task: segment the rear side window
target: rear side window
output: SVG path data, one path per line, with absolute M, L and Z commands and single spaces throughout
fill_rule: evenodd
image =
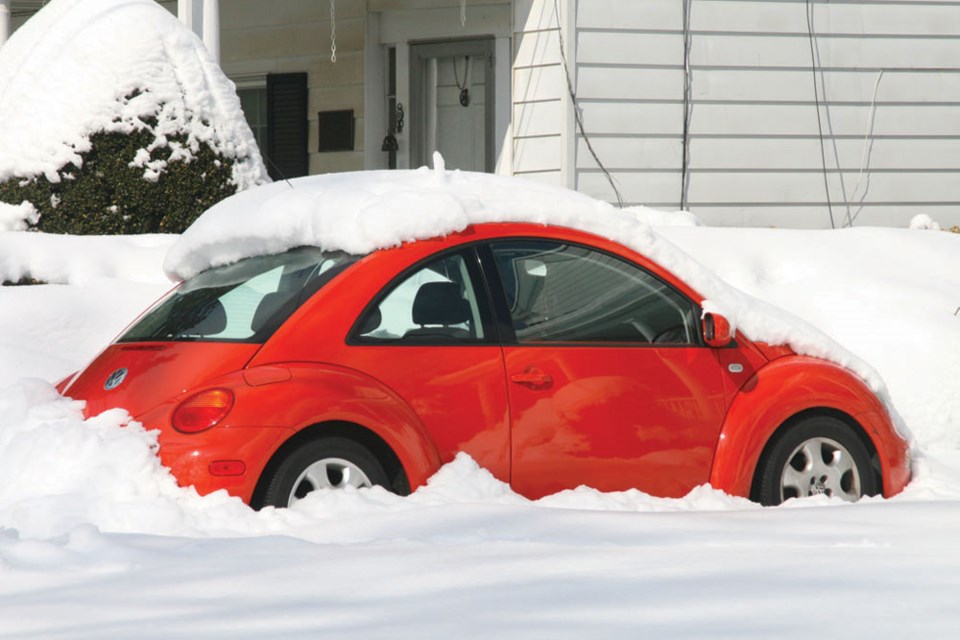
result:
M 479 287 L 475 284 L 477 269 L 475 255 L 471 250 L 463 253 L 448 254 L 434 259 L 390 285 L 375 305 L 367 309 L 354 328 L 351 338 L 359 343 L 406 344 L 440 344 L 488 342 L 490 338 L 490 316 L 485 299 L 478 295 Z
M 359 258 L 342 252 L 325 252 L 315 248 L 299 248 L 280 254 L 245 259 L 232 265 L 210 269 L 187 281 L 150 311 L 120 338 L 118 342 L 163 341 L 206 341 L 259 343 L 265 341 L 306 299 Z
M 585 343 L 622 343 L 670 345 L 698 344 L 696 307 L 692 301 L 652 274 L 627 261 L 583 246 L 536 240 L 520 240 L 492 243 L 493 256 L 506 298 L 511 321 L 518 343 L 562 342 Z

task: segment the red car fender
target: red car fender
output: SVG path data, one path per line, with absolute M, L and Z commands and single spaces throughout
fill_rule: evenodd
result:
M 874 393 L 857 377 L 842 367 L 826 361 L 802 356 L 790 356 L 778 359 L 761 368 L 737 393 L 727 413 L 719 438 L 710 475 L 711 485 L 730 494 L 749 497 L 755 472 L 764 448 L 776 431 L 791 417 L 810 409 L 827 409 L 841 412 L 849 416 L 861 426 L 877 451 L 883 478 L 883 495 L 889 496 L 900 492 L 910 479 L 906 463 L 906 444 L 896 432 L 883 405 Z
M 290 372 L 290 380 L 282 381 L 266 376 L 269 393 L 257 393 L 259 385 L 247 392 L 247 400 L 238 403 L 238 407 L 256 407 L 255 411 L 231 416 L 230 421 L 235 426 L 269 425 L 287 427 L 298 433 L 319 424 L 333 422 L 348 422 L 367 429 L 381 438 L 397 456 L 406 474 L 411 490 L 421 485 L 442 466 L 440 456 L 418 417 L 403 400 L 379 382 L 354 370 L 328 364 L 291 363 L 250 369 L 244 373 L 248 382 L 256 382 L 256 369 L 284 369 Z M 275 454 L 275 450 L 270 452 L 264 462 Z

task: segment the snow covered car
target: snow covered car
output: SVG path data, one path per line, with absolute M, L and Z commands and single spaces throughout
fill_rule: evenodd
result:
M 702 483 L 770 505 L 795 497 L 825 494 L 853 501 L 865 495 L 899 493 L 909 480 L 908 452 L 883 403 L 857 375 L 841 365 L 761 341 L 778 319 L 756 320 L 763 313 L 656 234 L 640 210 L 621 211 L 572 192 L 506 178 L 427 170 L 316 177 L 262 187 L 235 196 L 209 210 L 172 248 L 164 268 L 185 281 L 138 319 L 61 391 L 85 402 L 88 415 L 119 405 L 159 435 L 160 457 L 180 482 L 205 493 L 223 488 L 255 507 L 292 505 L 316 488 L 382 486 L 403 494 L 420 486 L 461 450 L 525 496 L 537 497 L 584 484 L 606 492 L 634 488 L 659 496 L 680 497 Z M 752 323 L 760 334 L 751 340 L 744 328 Z

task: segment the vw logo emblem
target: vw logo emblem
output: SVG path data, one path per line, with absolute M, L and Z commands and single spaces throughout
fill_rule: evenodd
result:
M 109 391 L 118 387 L 125 379 L 128 373 L 127 368 L 120 368 L 109 375 L 104 385 L 104 389 Z

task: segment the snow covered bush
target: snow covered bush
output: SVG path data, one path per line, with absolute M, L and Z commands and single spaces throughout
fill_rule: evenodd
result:
M 234 161 L 216 153 L 209 145 L 203 144 L 190 162 L 169 160 L 173 152 L 169 146 L 156 148 L 150 154 L 151 160 L 168 161 L 165 170 L 153 179 L 144 176 L 145 171 L 132 162 L 140 151 L 150 146 L 153 136 L 149 129 L 128 133 L 98 131 L 90 137 L 91 149 L 82 154 L 80 163 L 66 165 L 58 173 L 59 180 L 55 183 L 43 176 L 23 181 L 15 177 L 0 185 L 0 201 L 32 203 L 39 215 L 34 227 L 47 232 L 78 234 L 109 234 L 180 233 L 209 206 L 237 191 L 230 178 Z M 183 141 L 186 136 L 178 135 L 171 142 Z
M 232 83 L 226 78 L 195 35 L 153 0 L 53 0 L 16 32 L 0 51 L 0 204 L 0 229 L 36 228 L 45 231 L 79 234 L 181 232 L 206 208 L 236 191 L 268 181 L 256 143 L 244 118 Z

